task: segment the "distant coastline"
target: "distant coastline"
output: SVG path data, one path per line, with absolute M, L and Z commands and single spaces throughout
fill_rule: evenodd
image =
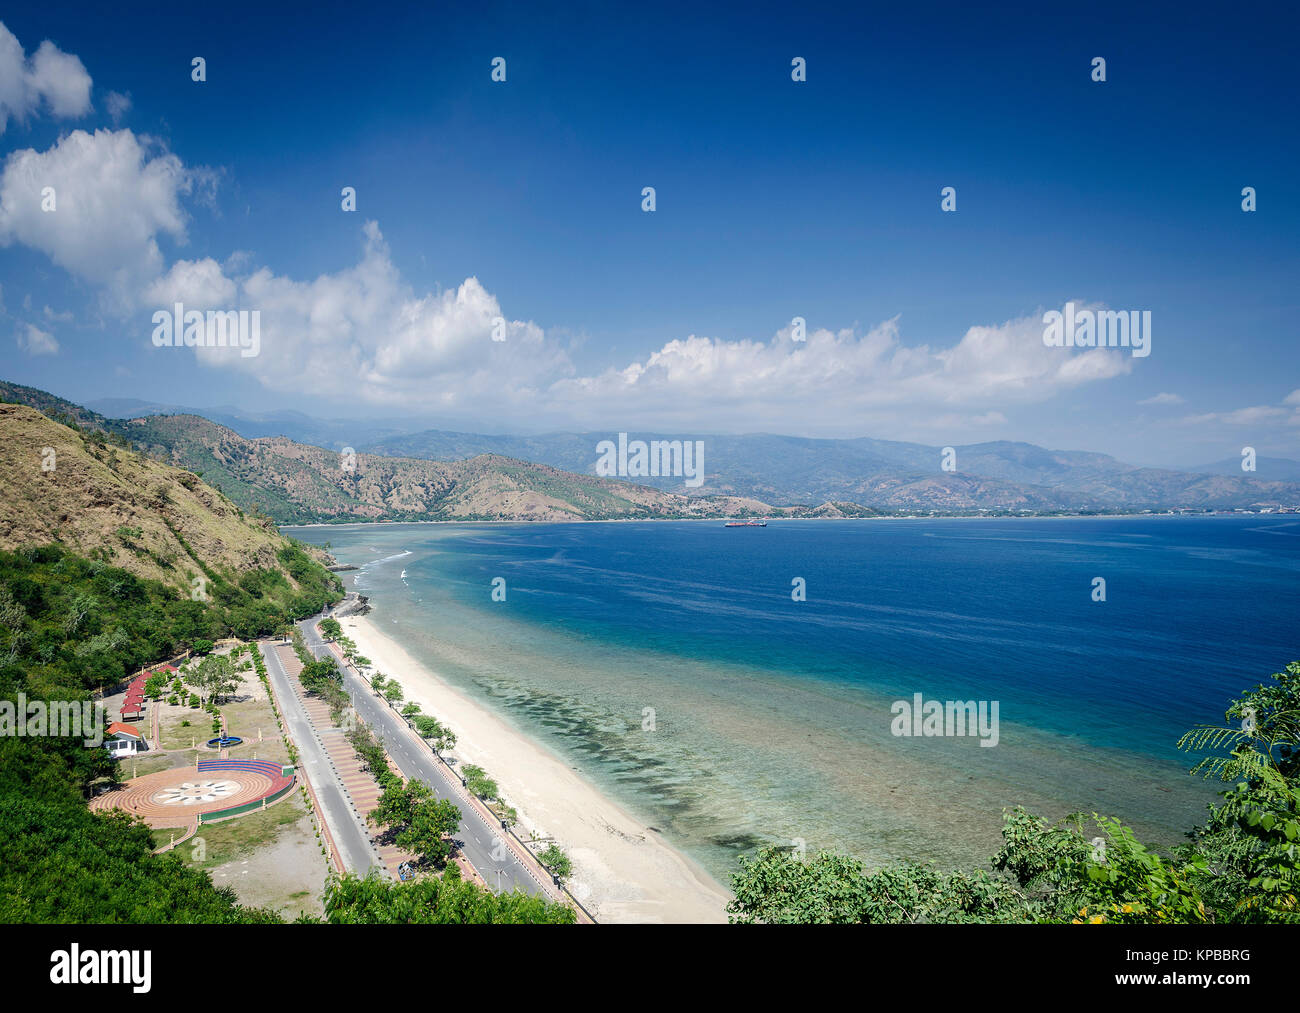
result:
M 1192 518 L 1197 519 L 1292 516 L 1300 517 L 1300 511 L 1285 509 L 1266 511 L 1225 510 L 1145 511 L 1091 513 L 1023 513 L 879 514 L 868 516 L 816 517 L 787 517 L 764 515 L 770 522 L 817 523 L 918 520 L 924 521 L 947 520 L 985 520 L 1158 519 Z M 655 517 L 587 519 L 581 518 L 551 519 L 454 519 L 432 520 L 375 519 L 371 520 L 355 519 L 277 524 L 278 530 L 318 528 L 326 529 L 350 526 L 425 525 L 518 525 L 539 526 L 573 524 L 593 525 L 599 524 L 669 523 L 722 524 L 728 517 Z

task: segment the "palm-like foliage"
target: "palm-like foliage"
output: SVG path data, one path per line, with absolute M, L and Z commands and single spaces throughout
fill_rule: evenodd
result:
M 1192 849 L 1206 858 L 1207 870 L 1215 881 L 1211 889 L 1232 900 L 1225 915 L 1232 921 L 1300 922 L 1300 794 L 1295 781 L 1300 750 L 1300 663 L 1292 663 L 1269 684 L 1261 684 L 1234 702 L 1225 715 L 1227 722 L 1240 721 L 1240 725 L 1201 726 L 1183 735 L 1178 745 L 1185 750 L 1211 753 L 1198 761 L 1192 772 L 1234 784 L 1222 793 L 1223 803 L 1213 811 L 1205 829 L 1195 835 Z

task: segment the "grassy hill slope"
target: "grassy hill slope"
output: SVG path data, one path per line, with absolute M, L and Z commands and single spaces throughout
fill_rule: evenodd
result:
M 289 545 L 268 520 L 252 517 L 189 471 L 175 468 L 113 444 L 97 431 L 72 429 L 22 405 L 0 404 L 0 438 L 6 450 L 0 461 L 0 549 L 56 542 L 77 553 L 189 592 L 197 575 L 214 572 L 234 580 L 252 570 L 281 570 L 289 586 L 298 590 L 297 580 L 281 567 L 280 556 Z

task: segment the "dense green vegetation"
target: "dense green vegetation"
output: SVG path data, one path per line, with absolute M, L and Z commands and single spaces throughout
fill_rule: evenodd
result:
M 577 919 L 571 907 L 517 891 L 494 894 L 462 879 L 458 867 L 451 863 L 440 876 L 425 876 L 413 881 L 396 883 L 373 878 L 361 879 L 355 876 L 332 877 L 326 888 L 324 903 L 327 921 L 333 924 L 474 924 L 497 923 L 526 924 L 573 924 Z
M 728 906 L 733 923 L 793 923 L 1037 922 L 1058 923 L 1300 923 L 1300 662 L 1293 662 L 1268 682 L 1246 692 L 1225 712 L 1226 725 L 1196 728 L 1179 740 L 1182 748 L 1206 754 L 1192 770 L 1231 785 L 1209 809 L 1206 823 L 1188 835 L 1188 842 L 1166 856 L 1140 843 L 1131 829 L 1112 816 L 1073 814 L 1054 826 L 1018 808 L 1004 813 L 1003 846 L 992 859 L 993 872 L 943 872 L 914 862 L 867 872 L 856 859 L 824 852 L 806 859 L 774 846 L 742 861 L 731 882 L 736 899 Z
M 116 685 L 140 668 L 189 648 L 211 649 L 211 640 L 234 633 L 245 637 L 267 632 L 285 619 L 310 614 L 338 596 L 335 579 L 297 547 L 285 547 L 279 560 L 301 585 L 295 592 L 280 570 L 249 571 L 237 580 L 214 574 L 211 601 L 193 601 L 171 588 L 51 545 L 0 553 L 0 696 L 6 699 L 87 700 L 93 688 Z M 155 856 L 149 829 L 122 816 L 89 812 L 83 801 L 94 783 L 114 783 L 116 767 L 103 750 L 86 748 L 82 738 L 0 737 L 0 921 L 136 922 L 277 920 L 273 914 L 241 908 L 230 890 L 216 890 L 205 875 L 186 868 L 176 855 Z M 227 658 L 208 658 L 199 667 L 208 694 L 227 693 L 234 676 Z M 151 690 L 162 691 L 164 681 L 155 680 Z
M 188 868 L 177 854 L 154 855 L 150 829 L 122 814 L 90 813 L 78 792 L 62 782 L 67 772 L 47 749 L 14 749 L 15 739 L 0 743 L 4 758 L 0 786 L 0 923 L 38 922 L 91 923 L 276 922 L 275 913 L 239 906 L 231 888 L 217 889 L 206 874 Z M 32 761 L 49 780 L 42 789 L 14 780 L 15 762 Z
M 216 889 L 205 874 L 190 869 L 175 855 L 154 855 L 150 829 L 119 814 L 91 813 L 84 804 L 93 784 L 116 782 L 116 767 L 104 750 L 85 747 L 83 737 L 0 737 L 0 922 L 57 921 L 81 923 L 277 921 L 275 914 L 241 907 L 230 889 Z M 79 557 L 53 545 L 0 554 L 0 699 L 88 700 L 93 687 L 115 685 L 144 665 L 154 663 L 206 637 L 229 633 L 230 606 L 192 601 L 160 583 L 141 580 L 129 572 Z
M 274 912 L 240 906 L 232 889 L 215 887 L 205 872 L 187 866 L 176 854 L 155 855 L 150 829 L 120 813 L 91 812 L 84 804 L 93 787 L 117 782 L 116 766 L 103 749 L 85 747 L 83 737 L 21 737 L 0 735 L 0 922 L 147 923 L 280 921 Z M 117 684 L 143 666 L 233 632 L 233 617 L 278 583 L 262 579 L 225 582 L 230 592 L 194 602 L 175 590 L 52 546 L 0 553 L 0 699 L 88 700 L 92 688 Z M 442 876 L 428 875 L 413 883 L 393 884 L 345 877 L 332 883 L 327 898 L 327 921 L 437 923 L 496 922 L 572 923 L 572 909 L 520 894 L 499 895 L 461 879 L 453 863 Z M 362 750 L 384 784 L 397 842 L 437 868 L 446 862 L 460 815 L 454 804 L 433 800 L 424 785 L 404 785 L 388 772 L 381 747 L 362 729 Z M 269 610 L 259 633 L 277 631 L 331 587 L 332 577 L 294 548 L 280 557 L 303 589 L 283 610 Z M 193 671 L 208 696 L 228 692 L 237 653 L 205 658 Z M 314 662 L 303 681 L 327 690 L 338 685 L 334 662 Z M 165 693 L 165 678 L 152 687 Z M 265 670 L 252 651 L 260 675 Z
M 247 639 L 270 632 L 286 620 L 307 617 L 340 596 L 336 578 L 294 545 L 281 551 L 281 561 L 301 587 L 295 591 L 279 569 L 251 570 L 235 580 L 216 575 L 209 585 L 210 601 L 195 601 L 158 582 L 146 581 L 124 570 L 79 557 L 54 544 L 0 553 L 0 663 L 0 693 L 9 694 L 24 686 L 30 696 L 82 692 L 103 685 L 112 686 L 139 668 L 193 647 L 230 635 Z

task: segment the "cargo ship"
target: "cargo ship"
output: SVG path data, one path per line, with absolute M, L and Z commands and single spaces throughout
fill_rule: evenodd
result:
M 745 527 L 749 526 L 758 527 L 766 527 L 768 521 L 764 520 L 758 521 L 727 521 L 723 527 Z

